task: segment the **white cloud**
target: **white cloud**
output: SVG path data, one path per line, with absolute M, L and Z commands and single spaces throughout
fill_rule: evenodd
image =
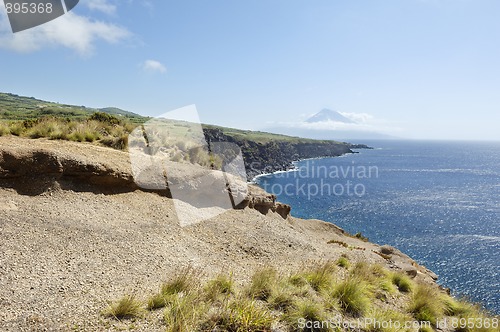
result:
M 268 122 L 267 125 L 273 127 L 281 127 L 286 128 L 316 131 L 341 131 L 374 133 L 374 132 L 390 134 L 395 134 L 400 133 L 402 129 L 397 126 L 393 123 L 380 119 L 378 119 L 372 115 L 367 113 L 356 113 L 338 112 L 342 115 L 356 122 L 354 123 L 346 123 L 334 121 L 309 122 L 303 121 L 273 122 Z
M 158 61 L 154 60 L 146 60 L 141 66 L 144 71 L 153 72 L 165 73 L 167 69 L 166 68 L 163 64 Z
M 100 11 L 107 14 L 114 14 L 116 11 L 116 5 L 110 3 L 106 0 L 87 0 L 83 2 L 89 9 L 93 10 Z
M 109 43 L 116 43 L 130 37 L 130 32 L 125 28 L 109 23 L 93 20 L 70 12 L 52 21 L 34 28 L 13 34 L 10 27 L 4 8 L 0 9 L 0 48 L 26 53 L 36 51 L 43 48 L 48 47 L 62 46 L 73 50 L 83 56 L 87 56 L 92 54 L 94 50 L 95 44 L 99 39 Z
M 375 118 L 371 115 L 367 113 L 355 113 L 339 112 L 340 114 L 353 121 L 360 124 L 367 124 L 373 121 L 374 119 Z

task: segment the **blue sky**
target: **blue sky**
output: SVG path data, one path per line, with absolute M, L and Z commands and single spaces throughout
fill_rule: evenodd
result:
M 357 119 L 366 127 L 400 137 L 434 139 L 477 139 L 500 140 L 500 0 L 344 0 L 312 1 L 276 0 L 230 1 L 81 0 L 72 12 L 42 26 L 15 34 L 11 33 L 3 7 L 0 16 L 0 90 L 58 102 L 97 107 L 114 106 L 142 114 L 154 116 L 195 103 L 203 122 L 248 129 L 256 129 L 298 123 L 327 106 Z

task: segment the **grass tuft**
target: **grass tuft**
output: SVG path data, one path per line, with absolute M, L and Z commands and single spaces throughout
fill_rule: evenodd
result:
M 266 301 L 273 293 L 276 287 L 277 279 L 277 271 L 273 268 L 264 268 L 253 275 L 250 286 L 247 293 L 251 298 Z
M 213 301 L 217 300 L 221 296 L 229 296 L 233 291 L 234 286 L 232 278 L 222 274 L 219 274 L 215 279 L 211 280 L 205 285 L 204 289 L 206 296 L 207 300 Z
M 413 294 L 412 294 L 410 306 L 409 311 L 417 321 L 428 321 L 434 326 L 436 325 L 438 318 L 442 317 L 444 313 L 444 307 L 443 303 L 439 300 L 441 295 L 437 288 L 431 286 L 426 284 L 418 284 Z
M 291 331 L 329 331 L 329 327 L 327 323 L 328 321 L 328 315 L 323 306 L 319 303 L 309 299 L 299 301 L 293 306 L 285 316 L 285 320 L 291 329 Z M 314 327 L 311 329 L 306 327 Z
M 371 300 L 369 296 L 369 291 L 367 286 L 365 282 L 359 279 L 355 278 L 350 278 L 336 286 L 332 294 L 333 297 L 338 299 L 340 306 L 344 312 L 356 317 L 362 316 L 366 313 L 370 306 Z
M 319 292 L 330 289 L 334 283 L 334 279 L 333 274 L 336 270 L 336 265 L 331 262 L 327 262 L 323 264 L 308 271 L 304 275 L 305 279 L 310 286 L 317 292 Z
M 224 307 L 216 312 L 211 314 L 207 320 L 202 324 L 203 330 L 212 331 L 241 331 L 250 332 L 271 331 L 274 318 L 268 310 L 260 306 L 256 301 L 245 298 L 238 298 L 225 305 Z
M 349 260 L 345 257 L 340 257 L 336 262 L 337 266 L 344 268 L 349 268 Z
M 142 307 L 142 303 L 136 299 L 134 295 L 127 295 L 114 303 L 110 304 L 108 308 L 102 313 L 108 317 L 112 317 L 116 319 L 125 319 L 129 318 L 140 317 L 143 315 L 144 311 Z
M 397 286 L 398 290 L 401 292 L 407 293 L 411 291 L 413 288 L 413 283 L 408 276 L 405 275 L 401 273 L 394 273 L 391 278 L 392 279 L 392 283 Z

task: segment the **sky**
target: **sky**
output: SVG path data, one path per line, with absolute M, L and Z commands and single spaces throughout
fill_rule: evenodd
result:
M 301 1 L 291 0 L 214 1 L 81 0 L 79 4 L 69 13 L 41 26 L 13 34 L 2 5 L 0 11 L 0 91 L 35 97 L 41 99 L 91 107 L 117 107 L 144 115 L 155 116 L 195 103 L 202 122 L 245 129 L 262 129 L 280 126 L 294 126 L 324 108 L 334 109 L 357 120 L 361 126 L 398 137 L 424 139 L 500 140 L 500 0 L 328 0 Z

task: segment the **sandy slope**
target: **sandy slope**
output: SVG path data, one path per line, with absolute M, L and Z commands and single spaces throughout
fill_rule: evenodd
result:
M 14 162 L 7 160 L 14 154 L 21 160 L 35 152 L 49 152 L 58 160 L 76 160 L 92 172 L 96 169 L 106 170 L 105 176 L 121 179 L 117 183 L 130 183 L 130 168 L 127 154 L 87 144 L 2 137 L 0 143 L 0 187 L 0 331 L 63 330 L 81 329 L 91 331 L 120 328 L 121 323 L 105 319 L 98 313 L 106 306 L 106 301 L 116 299 L 127 293 L 135 293 L 146 296 L 155 291 L 161 282 L 181 268 L 189 265 L 199 269 L 205 278 L 222 271 L 233 271 L 237 282 L 244 284 L 251 272 L 261 266 L 272 265 L 283 271 L 303 266 L 309 262 L 320 260 L 335 260 L 344 252 L 352 260 L 364 260 L 380 263 L 390 268 L 418 272 L 418 277 L 431 282 L 431 274 L 397 251 L 388 260 L 373 252 L 381 250 L 378 246 L 346 236 L 335 226 L 318 220 L 284 219 L 277 213 L 270 212 L 265 215 L 254 209 L 232 210 L 209 220 L 189 227 L 180 227 L 173 206 L 173 200 L 156 193 L 144 192 L 130 186 L 115 192 L 98 181 L 87 182 L 91 178 L 84 175 L 65 177 L 61 169 L 44 176 L 45 166 L 33 173 L 15 174 L 5 166 Z M 153 331 L 164 330 L 160 315 L 137 323 L 137 330 Z M 333 239 L 343 241 L 358 249 L 349 249 L 327 242 Z

